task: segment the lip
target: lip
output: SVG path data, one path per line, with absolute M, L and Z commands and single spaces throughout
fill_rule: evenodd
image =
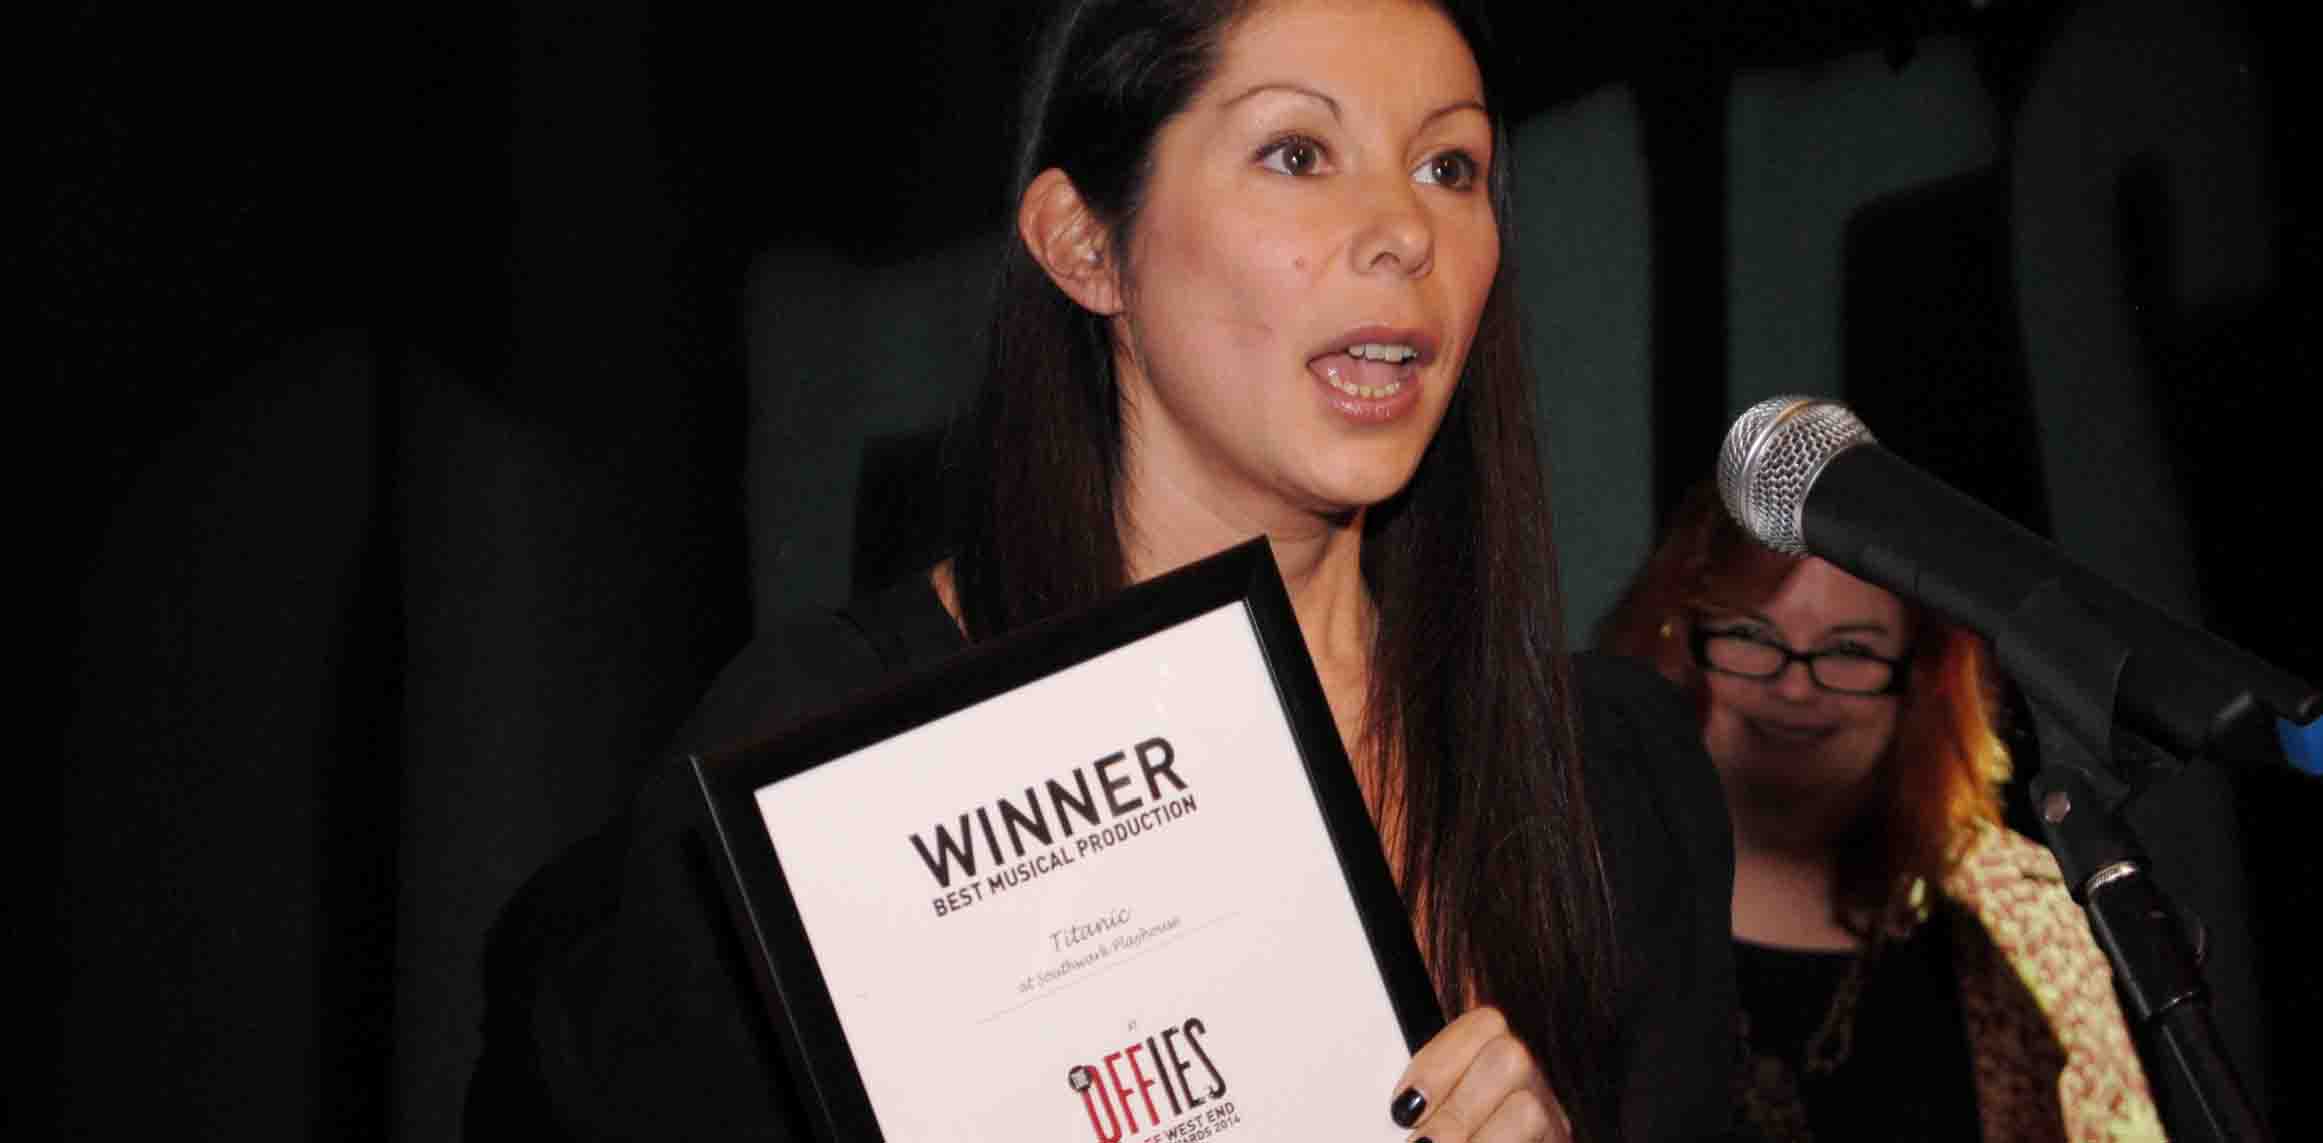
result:
M 1350 329 L 1317 349 L 1307 360 L 1307 367 L 1326 405 L 1341 416 L 1364 425 L 1394 420 L 1417 406 L 1422 384 L 1421 371 L 1437 357 L 1438 341 L 1429 331 L 1373 324 Z M 1409 346 L 1416 356 L 1396 366 L 1393 378 L 1398 387 L 1392 395 L 1368 396 L 1348 391 L 1333 383 L 1376 384 L 1341 375 L 1357 369 L 1345 353 L 1350 347 L 1363 344 L 1391 344 Z M 1360 368 L 1376 374 L 1378 363 L 1369 363 Z
M 1423 368 L 1433 362 L 1438 352 L 1438 339 L 1426 330 L 1409 327 L 1400 328 L 1377 324 L 1369 324 L 1350 330 L 1319 347 L 1310 356 L 1309 361 L 1332 354 L 1344 354 L 1350 347 L 1360 344 L 1396 344 L 1410 346 L 1418 354 L 1406 366 L 1413 368 Z
M 1827 724 L 1803 724 L 1752 718 L 1744 720 L 1755 735 L 1770 741 L 1787 744 L 1807 744 L 1821 741 L 1834 733 L 1838 727 Z

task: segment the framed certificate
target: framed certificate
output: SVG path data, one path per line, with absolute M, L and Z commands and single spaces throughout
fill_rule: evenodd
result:
M 834 1140 L 1262 1141 L 1323 1138 L 1401 1140 L 1386 1107 L 1409 1056 L 1443 1022 L 1378 842 L 1265 542 L 1260 539 L 1129 590 L 1098 608 L 979 645 L 932 670 L 756 748 L 693 759 L 733 896 L 802 1102 L 822 1137 Z

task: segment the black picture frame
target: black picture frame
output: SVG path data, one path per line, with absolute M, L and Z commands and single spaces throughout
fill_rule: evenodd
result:
M 823 972 L 811 947 L 789 877 L 754 803 L 757 790 L 1223 608 L 1245 608 L 1278 703 L 1406 1047 L 1414 1052 L 1445 1023 L 1411 928 L 1267 543 L 1262 537 L 1133 587 L 1085 612 L 1039 623 L 979 645 L 759 744 L 691 758 L 722 877 L 801 1104 L 819 1138 L 835 1141 L 885 1139 Z

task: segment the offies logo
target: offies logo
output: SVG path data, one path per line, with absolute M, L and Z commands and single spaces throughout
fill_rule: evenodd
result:
M 1223 1100 L 1229 1085 L 1203 1041 L 1209 1030 L 1200 1018 L 1191 1018 L 1103 1056 L 1097 1065 L 1081 1064 L 1068 1069 L 1067 1085 L 1082 1100 L 1096 1143 L 1119 1143 L 1169 1125 L 1160 1138 L 1184 1143 L 1208 1137 L 1238 1123 L 1231 1102 Z

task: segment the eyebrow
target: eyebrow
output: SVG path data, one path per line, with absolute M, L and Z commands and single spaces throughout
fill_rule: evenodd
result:
M 1230 108 L 1261 93 L 1278 92 L 1302 95 L 1323 103 L 1335 119 L 1343 119 L 1341 106 L 1336 99 L 1322 92 L 1295 82 L 1278 81 L 1259 83 L 1224 101 L 1220 107 Z M 1443 105 L 1428 113 L 1421 121 L 1422 126 L 1448 115 L 1464 110 L 1472 110 L 1489 117 L 1489 112 L 1480 99 L 1464 99 Z
M 1819 638 L 1828 638 L 1834 635 L 1859 633 L 1889 635 L 1894 633 L 1886 624 L 1872 620 L 1860 620 L 1834 625 L 1825 629 Z M 1716 608 L 1708 618 L 1714 623 L 1720 618 L 1715 612 L 1723 609 L 1726 621 L 1747 620 L 1769 628 L 1777 628 L 1777 624 L 1763 614 L 1752 610 L 1725 608 Z
M 1281 92 L 1303 95 L 1324 103 L 1335 119 L 1341 117 L 1341 107 L 1333 97 L 1316 90 L 1293 82 L 1263 82 L 1249 88 L 1222 103 L 1221 108 L 1230 108 L 1260 94 L 1268 92 Z

